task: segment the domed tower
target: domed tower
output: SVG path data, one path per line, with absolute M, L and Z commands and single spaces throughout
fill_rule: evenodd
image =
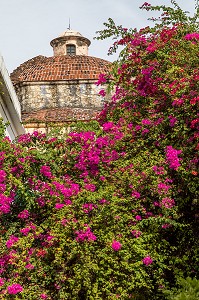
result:
M 90 44 L 90 40 L 82 36 L 79 32 L 71 30 L 67 30 L 58 37 L 52 40 L 50 44 L 53 48 L 54 55 L 51 57 L 47 57 L 39 55 L 25 62 L 12 72 L 11 79 L 13 82 L 21 105 L 22 113 L 22 121 L 27 131 L 30 132 L 37 130 L 45 131 L 54 124 L 60 125 L 77 120 L 85 120 L 94 119 L 102 108 L 105 102 L 109 101 L 110 95 L 103 96 L 99 95 L 99 91 L 103 88 L 106 90 L 106 84 L 104 87 L 95 85 L 100 73 L 107 73 L 110 67 L 110 62 L 96 57 L 88 56 L 88 48 Z
M 90 40 L 84 37 L 78 32 L 72 30 L 68 30 L 64 32 L 63 32 L 59 37 L 52 40 L 50 44 L 53 48 L 54 54 L 54 56 L 63 55 L 88 55 L 88 48 L 91 44 Z

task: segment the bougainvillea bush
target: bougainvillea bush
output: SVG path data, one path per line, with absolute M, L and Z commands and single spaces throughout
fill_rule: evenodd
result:
M 153 28 L 146 28 L 139 30 L 130 30 L 117 26 L 110 18 L 105 30 L 101 32 L 101 38 L 115 34 L 118 38 L 112 50 L 121 44 L 124 48 L 109 74 L 102 74 L 97 83 L 108 81 L 115 90 L 112 101 L 103 110 L 97 120 L 84 125 L 84 130 L 77 126 L 66 136 L 54 137 L 36 132 L 20 136 L 15 143 L 2 135 L 0 150 L 0 220 L 1 224 L 0 263 L 0 287 L 1 299 L 94 299 L 165 299 L 164 291 L 175 287 L 178 277 L 187 277 L 194 278 L 198 276 L 198 177 L 199 123 L 198 106 L 199 100 L 198 89 L 199 36 L 196 17 L 188 18 L 172 0 L 175 8 L 154 7 L 146 2 L 141 8 L 149 10 L 164 10 L 160 20 Z

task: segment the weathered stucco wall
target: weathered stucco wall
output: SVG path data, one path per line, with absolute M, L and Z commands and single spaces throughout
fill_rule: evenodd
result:
M 104 103 L 110 99 L 110 95 L 103 97 L 99 95 L 99 91 L 103 88 L 96 86 L 95 82 L 87 80 L 75 80 L 69 82 L 65 81 L 51 82 L 24 82 L 17 85 L 16 90 L 18 96 L 21 104 L 22 113 L 27 112 L 49 108 L 63 108 L 63 107 L 88 109 L 102 109 Z
M 87 43 L 84 42 L 84 38 L 77 37 L 80 39 L 78 39 L 71 37 L 61 37 L 63 38 L 58 38 L 52 41 L 51 44 L 53 48 L 54 56 L 63 55 L 67 55 L 66 45 L 75 45 L 76 47 L 76 55 L 88 55 L 88 47 Z

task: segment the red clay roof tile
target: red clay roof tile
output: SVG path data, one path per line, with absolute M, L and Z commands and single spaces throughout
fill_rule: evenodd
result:
M 67 56 L 69 55 L 60 56 L 46 57 L 41 55 L 33 58 L 27 61 L 22 64 L 16 69 L 11 73 L 11 80 L 15 83 L 27 81 L 33 81 L 35 82 L 40 81 L 73 80 L 84 79 L 97 80 L 100 73 L 106 73 L 110 67 L 111 63 L 105 60 L 99 58 L 88 56 L 81 55 Z
M 68 122 L 76 120 L 87 120 L 94 119 L 99 112 L 99 110 L 76 108 L 51 108 L 49 109 L 44 109 L 27 113 L 22 113 L 22 122 L 27 123 L 41 123 L 61 122 Z

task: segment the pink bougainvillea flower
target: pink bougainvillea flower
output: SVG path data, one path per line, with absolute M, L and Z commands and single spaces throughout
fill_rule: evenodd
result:
M 42 249 L 39 249 L 36 255 L 38 257 L 44 257 L 47 253 L 47 251 Z
M 85 213 L 87 213 L 87 214 L 95 208 L 97 207 L 97 206 L 91 203 L 86 203 L 82 205 L 82 208 Z
M 20 232 L 24 235 L 26 236 L 26 234 L 27 236 L 30 230 L 30 229 L 31 228 L 28 227 L 20 229 Z
M 159 201 L 154 201 L 153 204 L 155 207 L 161 207 L 161 203 L 157 202 Z
M 139 215 L 137 215 L 136 214 L 135 219 L 138 221 L 142 220 L 142 217 Z
M 45 294 L 41 294 L 40 297 L 42 299 L 47 299 L 49 297 Z
M 166 149 L 166 157 L 167 163 L 168 163 L 170 168 L 176 170 L 177 170 L 179 166 L 180 168 L 180 161 L 181 159 L 177 156 L 182 152 L 181 150 L 177 150 L 175 149 L 171 146 L 167 146 Z
M 100 205 L 101 204 L 103 204 L 107 203 L 107 200 L 106 199 L 103 199 L 99 200 Z
M 175 204 L 175 203 L 174 199 L 167 198 L 163 198 L 161 204 L 162 202 L 162 205 L 166 208 L 172 208 Z
M 179 107 L 183 105 L 184 101 L 181 97 L 180 99 L 176 99 L 172 102 L 172 106 L 178 106 Z
M 147 265 L 147 266 L 153 263 L 153 259 L 149 256 L 145 256 L 147 257 L 143 258 L 142 263 L 143 261 L 143 264 Z
M 111 245 L 113 250 L 116 251 L 120 250 L 122 246 L 120 242 L 115 240 L 111 243 L 113 244 Z
M 29 213 L 28 210 L 24 210 L 22 211 L 18 214 L 18 218 L 25 219 L 27 219 L 29 217 Z
M 94 192 L 96 188 L 97 187 L 93 184 L 85 184 L 85 186 L 84 186 L 86 190 Z
M 104 89 L 102 89 L 101 91 L 100 89 L 99 95 L 101 95 L 103 97 L 107 96 L 106 95 L 106 93 Z
M 166 193 L 164 194 L 168 193 L 168 192 L 171 187 L 170 185 L 167 185 L 161 182 L 158 184 L 158 192 L 159 194 Z
M 61 220 L 61 224 L 64 226 L 66 226 L 68 222 L 68 220 L 64 218 Z
M 131 230 L 132 235 L 137 238 L 142 234 L 141 232 L 137 230 L 133 230 L 132 232 Z
M 6 176 L 6 172 L 4 170 L 0 170 L 0 183 L 3 183 L 5 180 Z
M 105 74 L 101 74 L 103 73 L 99 74 L 98 81 L 96 83 L 97 87 L 98 86 L 102 84 L 106 83 L 107 80 Z
M 152 168 L 156 175 L 159 175 L 164 174 L 164 167 L 160 166 L 162 167 L 154 166 Z
M 177 118 L 171 115 L 169 115 L 168 119 L 169 117 L 169 121 L 170 127 L 174 127 L 177 121 Z
M 47 241 L 50 241 L 55 238 L 55 237 L 51 235 L 47 235 L 46 238 Z
M 7 248 L 11 248 L 19 239 L 19 238 L 13 235 L 11 235 L 10 238 L 6 243 Z
M 32 264 L 28 264 L 24 267 L 27 269 L 31 269 L 30 270 L 34 269 L 34 266 Z
M 135 127 L 135 131 L 139 131 L 142 127 L 140 125 L 136 125 Z
M 187 40 L 193 40 L 194 39 L 199 40 L 199 33 L 198 32 L 194 32 L 192 33 L 186 34 L 184 38 Z
M 151 6 L 151 4 L 147 2 L 144 2 L 142 6 L 140 7 L 142 8 L 146 6 Z
M 6 188 L 6 185 L 2 183 L 0 183 L 0 193 L 1 193 L 5 192 Z
M 60 209 L 64 207 L 64 204 L 62 203 L 56 203 L 55 207 L 56 209 Z
M 139 199 L 140 197 L 140 193 L 136 191 L 132 191 L 132 197 Z
M 190 100 L 190 104 L 193 105 L 195 105 L 198 101 L 199 103 L 199 96 L 198 96 L 196 97 L 195 97 Z
M 103 124 L 103 130 L 106 131 L 110 131 L 108 130 L 113 129 L 114 125 L 114 123 L 110 121 L 111 122 L 107 122 Z
M 143 119 L 142 122 L 143 125 L 151 125 L 151 120 L 147 119 Z
M 74 233 L 78 236 L 76 236 L 76 240 L 79 242 L 88 241 L 95 241 L 97 238 L 93 233 L 90 228 L 91 227 L 87 227 L 86 230 L 83 230 L 77 231 Z
M 190 127 L 192 128 L 196 128 L 199 123 L 199 118 L 197 118 L 193 120 L 192 119 Z
M 162 228 L 165 229 L 171 227 L 171 224 L 168 224 L 166 223 L 162 225 Z
M 0 286 L 3 286 L 4 285 L 4 281 L 1 277 L 0 279 Z
M 52 174 L 49 166 L 42 166 L 40 169 L 40 173 L 46 177 L 51 178 L 52 178 Z
M 2 213 L 6 214 L 10 212 L 10 206 L 12 202 L 12 199 L 11 198 L 6 196 L 2 194 L 0 194 L 0 213 Z
M 19 284 L 12 284 L 10 287 L 9 285 L 7 289 L 9 294 L 16 294 L 23 291 L 23 287 Z
M 67 205 L 67 206 L 72 204 L 72 201 L 69 199 L 65 199 L 67 200 L 64 200 L 65 205 Z

